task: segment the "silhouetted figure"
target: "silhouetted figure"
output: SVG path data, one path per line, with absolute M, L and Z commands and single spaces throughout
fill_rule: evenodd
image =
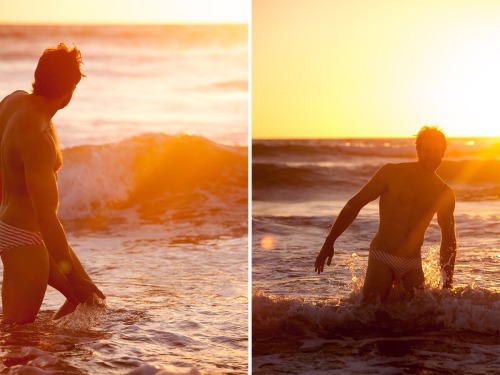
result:
M 59 199 L 57 185 L 57 172 L 62 165 L 62 155 L 59 148 L 54 127 L 51 120 L 58 110 L 64 108 L 71 100 L 73 93 L 83 74 L 80 69 L 81 55 L 76 46 L 71 49 L 61 43 L 56 47 L 46 49 L 39 60 L 35 73 L 32 94 L 22 91 L 16 91 L 4 98 L 0 104 L 0 159 L 2 190 L 2 199 L 0 213 L 0 252 L 4 268 L 2 292 L 3 320 L 18 323 L 34 322 L 49 284 L 66 296 L 67 300 L 53 318 L 57 319 L 74 311 L 78 304 L 92 300 L 94 293 L 101 298 L 105 297 L 87 274 L 69 244 L 57 214 Z
M 363 291 L 365 301 L 379 298 L 384 301 L 389 295 L 394 279 L 400 279 L 407 290 L 423 288 L 424 276 L 422 269 L 421 250 L 425 233 L 435 213 L 441 230 L 440 262 L 444 277 L 443 288 L 452 288 L 457 244 L 456 240 L 454 215 L 455 197 L 452 188 L 443 182 L 436 172 L 443 159 L 447 144 L 444 134 L 436 127 L 425 126 L 419 132 L 416 139 L 417 162 L 383 165 L 359 192 L 349 200 L 336 219 L 316 259 L 315 270 L 319 273 L 323 272 L 325 261 L 330 265 L 334 252 L 334 244 L 337 239 L 350 225 L 364 206 L 379 197 L 379 213 L 380 221 L 378 230 L 370 245 L 369 258 Z

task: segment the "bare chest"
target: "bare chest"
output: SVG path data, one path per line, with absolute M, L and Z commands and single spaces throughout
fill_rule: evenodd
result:
M 443 183 L 433 179 L 429 179 L 425 180 L 416 176 L 407 175 L 394 180 L 389 185 L 386 193 L 382 195 L 381 200 L 389 210 L 397 210 L 401 212 L 412 212 L 413 216 L 417 214 L 429 214 L 433 215 L 438 209 L 439 198 L 443 188 Z

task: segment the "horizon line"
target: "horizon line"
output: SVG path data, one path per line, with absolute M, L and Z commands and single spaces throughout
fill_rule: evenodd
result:
M 252 137 L 250 141 L 262 141 L 285 140 L 338 140 L 361 139 L 402 139 L 415 138 L 417 134 L 409 136 L 343 136 L 321 137 L 256 137 L 258 138 Z M 447 139 L 461 139 L 472 138 L 476 139 L 497 138 L 500 140 L 500 135 L 450 135 L 445 135 Z
M 136 22 L 138 21 L 131 21 L 115 22 L 111 21 L 107 22 L 95 22 L 91 21 L 71 22 L 54 22 L 26 21 L 18 22 L 0 21 L 0 26 L 87 26 L 85 25 L 94 26 L 98 25 L 103 26 L 151 26 L 174 25 L 240 25 L 249 26 L 249 21 L 188 21 L 172 21 L 174 20 L 161 22 L 157 21 L 152 22 L 144 21 Z

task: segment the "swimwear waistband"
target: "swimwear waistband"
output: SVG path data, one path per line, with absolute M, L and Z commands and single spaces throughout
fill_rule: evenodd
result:
M 406 258 L 387 253 L 380 251 L 371 249 L 369 253 L 369 258 L 382 262 L 388 265 L 393 271 L 397 278 L 400 278 L 410 271 L 420 269 L 422 268 L 422 262 L 421 258 Z
M 40 232 L 35 232 L 19 228 L 5 223 L 0 220 L 0 255 L 4 251 L 13 247 L 16 247 L 30 245 L 44 245 L 43 238 Z

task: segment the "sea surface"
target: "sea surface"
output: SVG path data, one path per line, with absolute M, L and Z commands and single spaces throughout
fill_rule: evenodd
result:
M 397 286 L 386 303 L 361 304 L 362 287 L 367 264 L 369 244 L 378 227 L 378 202 L 374 201 L 365 207 L 351 226 L 337 241 L 332 265 L 319 276 L 314 271 L 314 262 L 334 219 L 348 199 L 356 193 L 382 164 L 416 161 L 414 138 L 400 139 L 274 140 L 253 140 L 252 148 L 252 373 L 260 374 L 499 374 L 500 364 L 500 138 L 450 139 L 446 155 L 438 173 L 455 191 L 457 201 L 455 214 L 459 245 L 452 290 L 442 290 L 439 263 L 440 232 L 435 217 L 427 232 L 422 250 L 426 284 L 424 290 L 411 300 Z
M 87 77 L 82 78 L 68 107 L 57 113 L 54 120 L 63 152 L 64 165 L 59 173 L 60 215 L 70 243 L 95 282 L 107 297 L 105 308 L 83 308 L 55 323 L 50 317 L 63 302 L 62 296 L 49 287 L 37 320 L 32 324 L 16 326 L 0 324 L 0 374 L 147 374 L 160 373 L 189 374 L 224 373 L 245 374 L 248 370 L 248 83 L 247 25 L 166 25 L 162 26 L 0 26 L 0 97 L 19 89 L 30 91 L 37 60 L 44 49 L 62 42 L 77 45 L 81 51 Z

